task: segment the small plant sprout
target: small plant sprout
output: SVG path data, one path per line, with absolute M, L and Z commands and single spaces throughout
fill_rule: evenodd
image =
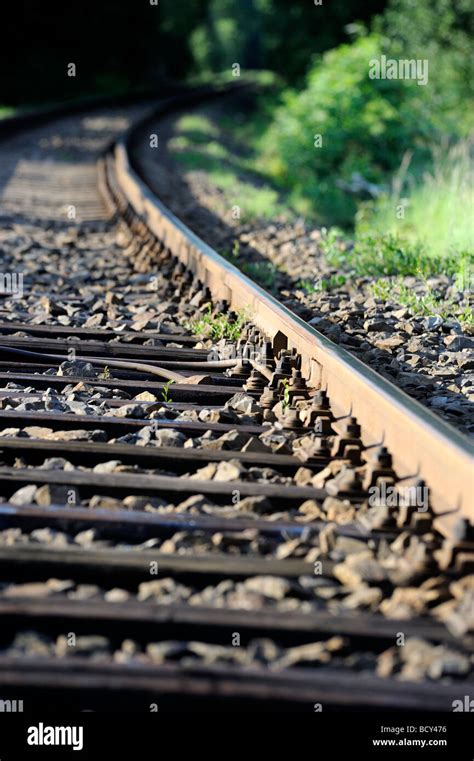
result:
M 164 383 L 163 386 L 162 393 L 162 397 L 164 402 L 167 403 L 171 402 L 171 398 L 169 395 L 169 391 L 171 384 L 175 382 L 171 379 Z
M 195 335 L 202 335 L 213 340 L 219 340 L 223 338 L 234 341 L 238 340 L 241 336 L 244 326 L 248 320 L 247 309 L 239 310 L 233 319 L 227 314 L 213 314 L 211 305 L 208 305 L 207 309 L 200 317 L 188 322 L 186 327 Z
M 104 380 L 108 380 L 110 377 L 110 370 L 108 366 L 106 365 L 103 370 L 101 374 L 100 372 L 99 378 L 103 379 Z
M 341 274 L 336 275 L 331 275 L 325 278 L 317 276 L 312 282 L 310 279 L 301 279 L 296 285 L 308 294 L 312 294 L 318 292 L 328 291 L 343 286 L 346 281 L 346 277 Z
M 290 383 L 290 379 L 282 379 L 281 384 L 283 390 L 282 407 L 284 411 L 290 406 L 289 387 Z

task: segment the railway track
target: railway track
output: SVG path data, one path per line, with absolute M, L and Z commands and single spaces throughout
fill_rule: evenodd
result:
M 473 558 L 471 457 L 465 438 L 289 312 L 196 237 L 152 195 L 134 168 L 134 150 L 151 123 L 145 119 L 117 140 L 127 121 L 143 114 L 131 108 L 123 114 L 97 112 L 34 127 L 0 144 L 0 161 L 8 156 L 8 176 L 4 183 L 1 240 L 6 270 L 23 274 L 22 293 L 3 293 L 0 329 L 0 699 L 23 699 L 26 707 L 59 710 L 65 699 L 77 710 L 277 710 L 310 712 L 335 709 L 452 710 L 453 701 L 472 692 Z M 196 100 L 196 94 L 168 99 L 161 112 Z M 58 147 L 71 151 L 75 161 L 57 155 Z

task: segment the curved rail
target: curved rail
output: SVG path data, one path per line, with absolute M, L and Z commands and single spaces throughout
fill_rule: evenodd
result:
M 396 469 L 401 479 L 422 478 L 429 487 L 432 508 L 437 515 L 436 527 L 446 535 L 459 531 L 459 521 L 474 519 L 473 485 L 473 449 L 468 439 L 362 362 L 314 329 L 217 253 L 182 222 L 154 195 L 140 176 L 133 161 L 133 145 L 138 133 L 149 120 L 148 116 L 131 129 L 102 162 L 102 191 L 127 219 L 137 233 L 151 235 L 166 248 L 208 288 L 214 300 L 225 300 L 233 310 L 248 309 L 256 326 L 270 336 L 275 351 L 284 348 L 296 351 L 301 357 L 301 368 L 310 386 L 327 390 L 333 410 L 339 418 L 356 416 L 363 429 L 365 444 L 368 448 L 383 445 L 391 451 Z M 166 101 L 154 115 L 161 114 L 180 107 L 187 101 L 186 95 Z

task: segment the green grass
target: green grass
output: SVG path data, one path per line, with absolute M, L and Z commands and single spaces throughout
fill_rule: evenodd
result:
M 244 262 L 246 261 L 240 263 L 240 269 L 252 279 L 262 286 L 269 290 L 274 289 L 275 280 L 278 274 L 278 270 L 275 265 L 268 261 L 256 262 Z
M 308 279 L 303 279 L 297 282 L 297 287 L 309 294 L 322 291 L 329 291 L 342 286 L 346 283 L 346 276 L 339 274 L 337 275 L 332 275 L 328 277 L 318 278 L 312 281 Z
M 474 252 L 474 227 L 472 219 L 472 211 L 474 204 L 474 174 L 471 156 L 474 146 L 471 141 L 461 141 L 448 150 L 438 147 L 432 150 L 433 157 L 432 168 L 421 176 L 421 180 L 416 180 L 408 174 L 409 155 L 392 182 L 391 192 L 375 203 L 362 206 L 357 216 L 356 235 L 370 233 L 400 236 L 414 246 L 423 245 L 424 255 L 439 261 L 462 252 Z
M 235 84 L 237 78 L 232 75 L 231 69 L 227 68 L 219 72 L 205 68 L 200 71 L 195 71 L 186 77 L 186 83 L 190 86 L 209 85 L 209 79 L 212 75 L 212 82 L 213 86 L 224 85 L 231 83 Z M 254 70 L 246 69 L 238 80 L 242 84 L 253 84 L 263 88 L 267 88 L 282 85 L 282 80 L 274 71 L 261 69 L 262 70 Z
M 357 276 L 377 277 L 388 276 L 415 276 L 423 278 L 443 273 L 449 276 L 466 278 L 474 263 L 474 253 L 467 250 L 447 252 L 443 255 L 433 253 L 422 241 L 416 240 L 393 233 L 359 233 L 354 242 L 337 228 L 323 229 L 320 247 L 327 262 L 332 266 L 341 268 Z
M 210 136 L 217 136 L 219 131 L 217 127 L 213 124 L 209 118 L 200 114 L 190 114 L 182 116 L 179 120 L 177 127 L 178 126 L 179 131 L 187 133 L 194 133 L 197 137 L 198 140 L 202 140 L 203 136 L 207 135 Z
M 354 242 L 337 228 L 322 229 L 321 248 L 327 262 L 332 266 L 343 269 L 350 275 L 375 278 L 368 288 L 377 299 L 406 306 L 412 314 L 423 316 L 439 315 L 444 318 L 455 318 L 465 327 L 471 327 L 474 323 L 472 308 L 467 302 L 472 286 L 472 274 L 474 267 L 474 255 L 472 251 L 465 250 L 435 253 L 419 240 L 390 233 L 359 233 Z M 429 277 L 444 274 L 453 278 L 456 289 L 465 294 L 461 305 L 452 299 L 447 299 L 426 285 L 426 292 L 421 295 L 407 286 L 402 279 L 407 276 L 412 276 L 426 282 Z M 308 283 L 301 282 L 301 286 L 308 289 Z M 310 282 L 308 292 L 312 292 Z
M 434 290 L 427 287 L 425 294 L 416 293 L 403 282 L 402 278 L 381 278 L 370 284 L 369 288 L 374 297 L 385 302 L 392 302 L 406 307 L 412 314 L 426 317 L 438 315 L 444 319 L 455 318 L 465 327 L 472 327 L 474 323 L 473 309 L 467 304 L 460 304 L 451 299 L 446 299 Z
M 208 117 L 201 114 L 182 116 L 175 125 L 175 135 L 168 143 L 168 147 L 174 159 L 187 171 L 204 171 L 212 184 L 222 191 L 225 203 L 229 209 L 238 206 L 240 211 L 240 220 L 245 221 L 252 221 L 259 218 L 268 219 L 275 217 L 283 211 L 277 191 L 255 174 L 253 159 L 247 155 L 247 145 L 241 134 L 232 134 L 232 140 L 236 145 L 236 151 L 227 148 L 226 134 L 235 126 L 219 119 L 219 126 Z
M 213 340 L 219 340 L 223 338 L 235 341 L 241 337 L 243 329 L 248 321 L 248 315 L 246 309 L 238 311 L 232 320 L 228 314 L 213 314 L 211 304 L 204 313 L 199 317 L 188 322 L 186 326 L 194 335 L 204 336 Z
M 264 261 L 252 262 L 246 261 L 241 254 L 240 249 L 240 242 L 236 239 L 234 239 L 231 251 L 222 251 L 222 256 L 236 266 L 245 274 L 260 285 L 268 290 L 273 291 L 275 286 L 275 282 L 280 270 L 270 261 Z
M 3 119 L 14 115 L 16 111 L 16 109 L 12 107 L 4 106 L 0 106 L 0 119 Z

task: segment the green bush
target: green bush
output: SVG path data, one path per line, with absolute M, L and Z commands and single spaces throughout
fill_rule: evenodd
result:
M 383 35 L 381 31 L 360 37 L 354 43 L 340 46 L 318 58 L 310 70 L 303 91 L 285 91 L 271 124 L 261 140 L 263 155 L 262 166 L 276 182 L 289 191 L 301 211 L 329 224 L 350 225 L 360 197 L 347 192 L 355 173 L 359 174 L 367 182 L 385 186 L 408 150 L 413 153 L 412 168 L 414 172 L 427 165 L 430 159 L 429 147 L 446 134 L 449 139 L 461 137 L 469 132 L 468 103 L 464 73 L 456 68 L 459 57 L 458 48 L 454 51 L 438 43 L 417 49 L 402 40 L 402 35 L 391 39 Z M 420 85 L 413 79 L 369 79 L 370 60 L 385 56 L 398 58 L 408 54 L 429 60 L 429 76 L 427 85 Z M 315 147 L 315 137 L 319 133 L 322 137 L 322 147 Z
M 472 95 L 472 45 L 469 32 L 473 26 L 473 9 L 472 0 L 391 0 L 382 16 L 375 19 L 373 27 L 389 39 L 390 54 L 394 57 L 427 59 L 429 63 L 429 84 L 426 95 L 430 97 L 429 116 L 434 125 L 447 132 L 466 137 L 473 126 Z

